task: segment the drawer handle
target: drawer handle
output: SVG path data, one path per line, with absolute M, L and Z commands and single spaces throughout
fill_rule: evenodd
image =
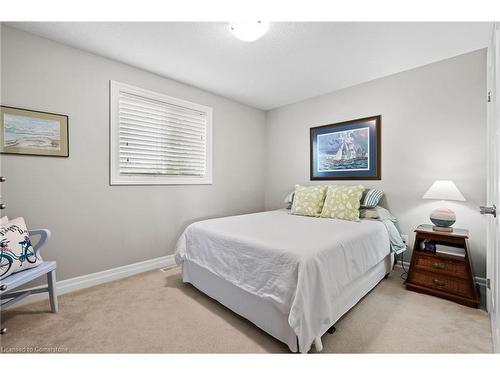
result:
M 433 281 L 435 285 L 441 287 L 445 286 L 445 284 L 446 284 L 444 280 L 434 279 Z
M 433 268 L 439 269 L 443 269 L 445 268 L 445 264 L 443 263 L 439 263 L 437 262 L 433 264 Z

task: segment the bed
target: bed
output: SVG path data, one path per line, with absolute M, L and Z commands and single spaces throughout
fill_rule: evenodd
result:
M 391 270 L 393 262 L 392 238 L 397 231 L 392 230 L 390 220 L 362 220 L 358 222 L 291 215 L 286 209 L 206 220 L 189 225 L 179 239 L 176 249 L 176 262 L 182 266 L 183 281 L 189 283 L 287 345 L 292 352 L 308 352 L 314 342 L 317 352 L 322 350 L 321 336 L 343 315 L 382 280 Z

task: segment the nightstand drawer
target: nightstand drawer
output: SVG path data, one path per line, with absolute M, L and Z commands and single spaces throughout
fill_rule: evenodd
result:
M 419 269 L 433 272 L 437 272 L 443 275 L 453 276 L 465 279 L 468 279 L 467 264 L 464 260 L 455 260 L 447 258 L 436 256 L 430 255 L 418 254 L 416 257 L 414 266 Z
M 411 283 L 433 289 L 466 297 L 472 297 L 472 292 L 469 280 L 452 277 L 446 275 L 423 271 L 414 268 L 414 272 L 412 272 Z

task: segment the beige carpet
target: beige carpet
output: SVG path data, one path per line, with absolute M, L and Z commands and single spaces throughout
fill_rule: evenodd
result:
M 10 309 L 1 314 L 2 325 L 9 329 L 8 335 L 0 336 L 2 352 L 22 351 L 111 353 L 115 352 L 144 353 L 249 353 L 287 352 L 289 348 L 203 294 L 190 285 L 182 283 L 179 268 L 165 272 L 156 270 L 59 297 L 60 313 L 50 314 L 48 301 Z M 336 324 L 337 330 L 333 335 L 325 334 L 323 338 L 324 353 L 371 353 L 376 352 L 395 353 L 404 352 L 439 353 L 492 352 L 492 346 L 489 319 L 485 312 L 426 295 L 406 291 L 398 270 L 380 284 Z

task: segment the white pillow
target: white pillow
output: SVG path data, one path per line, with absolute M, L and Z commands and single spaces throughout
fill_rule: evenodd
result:
M 6 224 L 9 220 L 7 216 L 3 216 L 5 217 L 1 217 L 0 222 L 0 226 L 2 226 Z
M 23 218 L 19 217 L 0 226 L 0 280 L 14 273 L 37 266 L 43 262 L 35 253 L 29 238 L 29 234 L 25 222 Z
M 293 199 L 294 197 L 295 191 L 293 191 L 287 195 L 284 200 L 284 203 L 287 204 L 287 209 L 290 209 L 293 203 Z

